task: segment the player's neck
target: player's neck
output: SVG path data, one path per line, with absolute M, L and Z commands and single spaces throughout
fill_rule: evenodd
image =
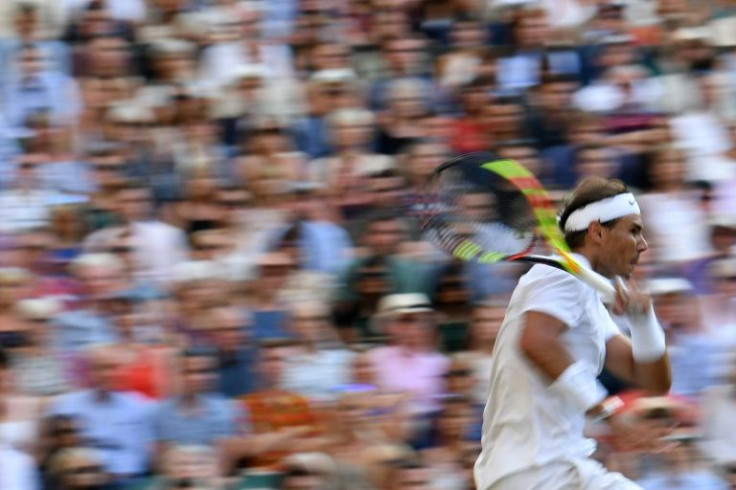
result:
M 583 246 L 573 250 L 574 253 L 581 255 L 588 261 L 592 270 L 604 276 L 605 277 L 609 277 L 608 273 L 604 269 L 601 265 L 599 258 L 599 254 L 596 250 L 589 246 Z

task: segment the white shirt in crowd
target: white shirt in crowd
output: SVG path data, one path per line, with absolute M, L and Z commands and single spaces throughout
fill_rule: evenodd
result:
M 511 298 L 505 318 L 497 338 L 492 365 L 489 397 L 484 413 L 482 451 L 475 465 L 475 477 L 478 488 L 486 489 L 508 476 L 559 461 L 573 461 L 588 457 L 595 451 L 595 441 L 585 438 L 583 434 L 586 418 L 573 403 L 548 389 L 551 382 L 525 358 L 518 345 L 527 312 L 534 311 L 552 316 L 570 327 L 561 336 L 561 341 L 575 362 L 583 362 L 593 379 L 603 370 L 605 355 L 605 343 L 619 331 L 595 290 L 568 273 L 543 265 L 535 265 L 520 281 Z M 575 253 L 576 258 L 584 265 L 589 267 L 588 260 Z

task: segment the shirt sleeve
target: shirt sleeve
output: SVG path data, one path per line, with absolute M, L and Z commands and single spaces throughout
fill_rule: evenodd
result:
M 571 328 L 575 327 L 583 311 L 583 299 L 586 292 L 583 283 L 569 273 L 555 270 L 550 271 L 531 280 L 527 285 L 522 309 L 522 313 L 533 311 L 549 315 L 557 319 Z

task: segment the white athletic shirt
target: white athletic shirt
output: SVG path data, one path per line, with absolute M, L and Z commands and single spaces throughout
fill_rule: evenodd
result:
M 518 346 L 526 312 L 534 311 L 553 316 L 570 327 L 561 337 L 565 347 L 575 361 L 582 361 L 589 370 L 591 377 L 596 378 L 604 366 L 606 340 L 620 333 L 595 290 L 568 273 L 548 266 L 537 264 L 521 278 L 513 294 L 495 344 L 491 371 L 489 396 L 484 413 L 482 451 L 475 465 L 475 477 L 478 490 L 485 490 L 505 476 L 560 459 L 587 457 L 595 450 L 595 442 L 582 436 L 586 417 L 571 402 L 548 390 L 550 380 L 526 359 Z M 589 267 L 588 261 L 582 255 L 574 254 L 577 260 Z

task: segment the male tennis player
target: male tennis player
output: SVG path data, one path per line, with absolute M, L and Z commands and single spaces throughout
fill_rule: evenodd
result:
M 587 416 L 599 418 L 610 412 L 605 390 L 596 380 L 604 366 L 613 374 L 654 394 L 665 394 L 670 388 L 670 372 L 663 332 L 653 312 L 651 299 L 629 279 L 641 253 L 647 249 L 639 207 L 634 197 L 620 181 L 594 177 L 585 180 L 577 187 L 560 220 L 566 240 L 580 263 L 617 282 L 615 313 L 627 315 L 632 331 L 631 339 L 621 334 L 595 290 L 572 275 L 545 265 L 535 265 L 520 280 L 513 294 L 495 345 L 488 402 L 485 410 L 481 453 L 475 465 L 475 477 L 478 490 L 563 490 L 636 489 L 641 488 L 620 474 L 610 472 L 590 457 L 595 448 L 595 442 L 582 437 Z

